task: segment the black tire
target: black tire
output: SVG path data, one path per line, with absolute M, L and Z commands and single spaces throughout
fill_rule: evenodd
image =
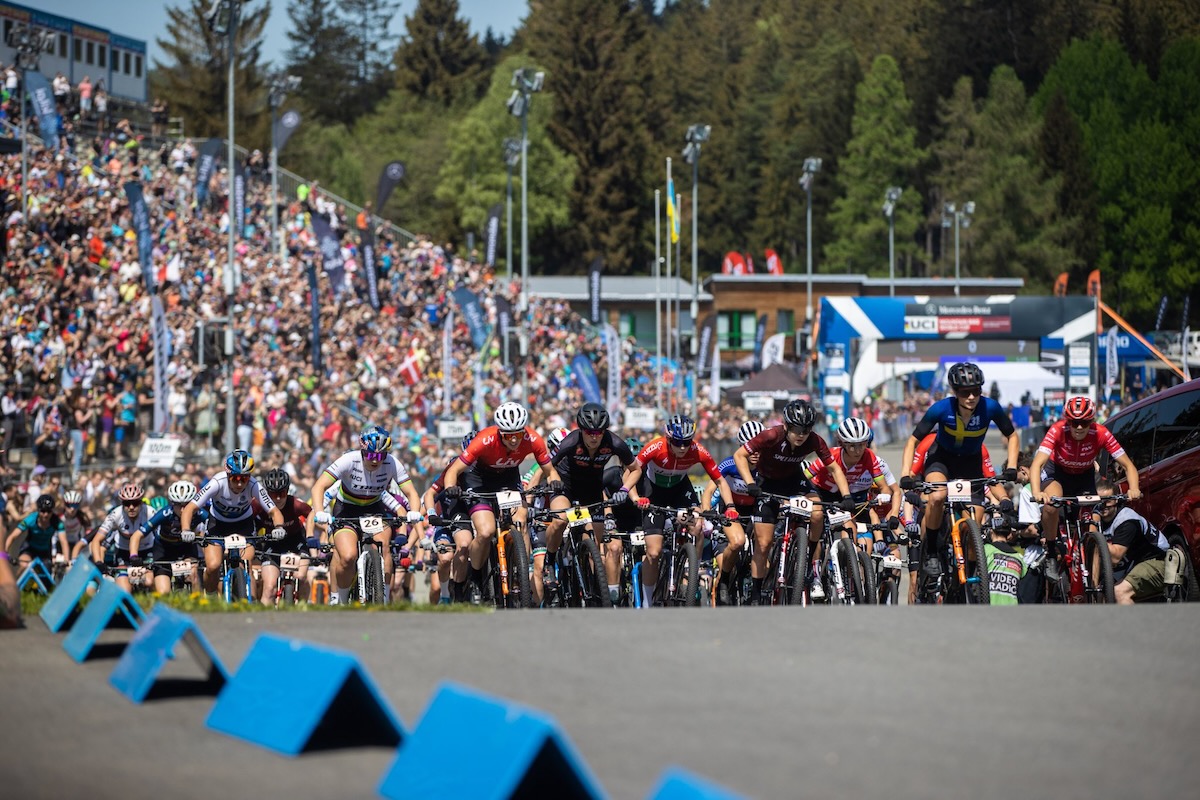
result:
M 293 605 L 295 601 L 294 595 L 295 591 L 295 584 L 289 580 L 282 586 L 282 604 L 285 606 Z
M 845 596 L 842 603 L 846 605 L 856 604 L 864 604 L 864 588 L 862 571 L 858 558 L 858 551 L 850 538 L 838 538 L 835 543 L 835 555 L 842 579 Z M 837 604 L 836 589 L 829 594 L 830 604 Z
M 899 581 L 889 576 L 883 579 L 880 583 L 879 591 L 878 595 L 882 604 L 889 606 L 895 606 L 899 605 Z
M 1190 550 L 1183 536 L 1177 534 L 1169 538 L 1169 545 L 1174 548 L 1178 548 L 1184 555 L 1183 562 L 1184 575 L 1182 585 L 1178 588 L 1182 589 L 1176 602 L 1193 602 L 1200 601 L 1200 580 L 1198 580 L 1195 565 L 1192 561 Z
M 970 605 L 990 605 L 990 580 L 983 540 L 982 531 L 978 523 L 973 519 L 966 519 L 962 528 L 963 538 L 962 544 L 966 561 L 966 569 L 968 580 L 978 577 L 978 581 L 970 582 L 964 587 L 957 587 L 958 601 Z M 957 583 L 957 569 L 952 576 Z M 973 556 L 968 554 L 974 552 Z
M 363 577 L 364 583 L 364 605 L 382 605 L 384 601 L 384 579 L 382 559 L 378 549 L 374 547 L 369 547 L 365 552 L 366 556 L 364 565 L 365 573 Z
M 1103 535 L 1095 530 L 1087 530 L 1083 537 L 1082 557 L 1088 572 L 1088 580 L 1085 586 L 1085 602 L 1095 604 L 1115 604 L 1115 597 L 1112 560 L 1107 542 Z M 1098 555 L 1099 568 L 1095 570 L 1095 562 Z
M 610 607 L 611 603 L 608 597 L 604 566 L 598 544 L 593 537 L 587 536 L 582 538 L 578 552 L 578 565 L 582 575 L 584 585 L 580 586 L 582 606 L 588 608 L 603 608 Z
M 689 606 L 700 606 L 699 569 L 700 565 L 698 552 L 695 544 L 688 542 L 683 545 L 675 554 L 677 585 L 672 605 Z
M 785 575 L 787 598 L 787 604 L 796 606 L 809 604 L 806 592 L 806 580 L 809 563 L 809 543 L 807 529 L 794 531 L 791 548 L 788 557 L 789 562 Z
M 768 557 L 767 568 L 763 582 L 763 588 L 768 591 L 770 599 L 769 605 L 783 605 L 786 599 L 781 594 L 777 582 L 777 578 L 781 556 L 783 537 L 776 536 L 772 544 Z M 761 602 L 761 597 L 756 598 L 752 597 L 751 604 L 757 604 Z
M 861 574 L 863 578 L 863 604 L 870 605 L 878 605 L 878 598 L 876 579 L 876 575 L 873 562 L 869 555 L 860 548 L 856 547 Z
M 520 530 L 514 528 L 506 538 L 506 558 L 508 566 L 509 589 L 508 604 L 509 608 L 531 608 L 533 604 L 530 576 L 530 558 L 525 546 L 524 537 Z
M 230 570 L 229 579 L 230 602 L 239 602 L 248 599 L 246 578 L 247 578 L 245 571 L 241 567 Z

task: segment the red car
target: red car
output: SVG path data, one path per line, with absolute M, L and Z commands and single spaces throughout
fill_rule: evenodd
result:
M 1196 568 L 1200 563 L 1200 379 L 1196 379 L 1150 396 L 1122 410 L 1104 422 L 1139 468 L 1140 488 L 1144 496 L 1132 506 L 1164 534 L 1172 546 L 1181 545 L 1190 556 L 1183 587 L 1188 600 L 1200 600 L 1200 588 L 1197 584 Z M 1105 452 L 1100 461 L 1101 471 L 1120 479 L 1119 470 Z

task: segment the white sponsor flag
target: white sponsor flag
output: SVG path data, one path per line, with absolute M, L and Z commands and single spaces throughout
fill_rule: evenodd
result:
M 160 297 L 155 294 L 152 299 L 153 366 L 154 374 L 154 405 L 153 424 L 155 433 L 160 433 L 166 430 L 168 417 L 167 402 L 168 389 L 167 370 L 170 357 L 171 337 L 166 324 L 164 307 Z
M 1119 377 L 1118 342 L 1118 333 L 1117 326 L 1113 325 L 1108 331 L 1106 339 L 1106 368 L 1105 395 L 1106 399 L 1112 396 L 1113 387 L 1117 382 Z
M 786 334 L 782 333 L 778 333 L 766 339 L 763 346 L 762 364 L 763 370 L 775 363 L 784 364 L 784 351 Z
M 714 337 L 713 342 L 713 355 L 709 393 L 709 400 L 714 406 L 719 404 L 720 400 L 720 350 L 718 337 Z

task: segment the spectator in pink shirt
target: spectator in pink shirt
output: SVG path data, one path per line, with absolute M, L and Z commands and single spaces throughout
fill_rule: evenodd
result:
M 88 119 L 92 108 L 92 95 L 93 87 L 89 76 L 85 75 L 81 82 L 77 86 L 80 99 L 80 111 L 82 119 Z

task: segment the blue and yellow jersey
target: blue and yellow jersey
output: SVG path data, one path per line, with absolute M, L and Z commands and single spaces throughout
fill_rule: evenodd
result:
M 939 450 L 956 454 L 981 454 L 985 436 L 993 421 L 1004 436 L 1011 436 L 1015 429 L 1009 415 L 997 401 L 986 397 L 981 399 L 973 414 L 965 420 L 958 414 L 958 401 L 956 397 L 947 397 L 932 404 L 914 430 L 913 437 L 919 440 L 932 432 L 936 433 L 935 444 Z

